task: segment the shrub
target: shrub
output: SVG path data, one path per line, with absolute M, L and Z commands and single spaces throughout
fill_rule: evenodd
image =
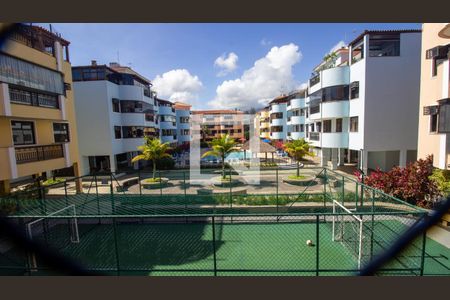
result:
M 51 178 L 49 179 L 48 179 L 42 182 L 43 187 L 44 186 L 48 186 L 60 183 L 65 182 L 65 179 L 61 178 L 54 178 L 56 179 Z
M 434 169 L 432 174 L 430 177 L 431 180 L 435 182 L 439 191 L 440 195 L 445 196 L 446 196 L 450 195 L 450 170 Z
M 431 207 L 432 202 L 439 193 L 438 187 L 435 182 L 430 178 L 433 172 L 432 157 L 429 156 L 425 159 L 419 159 L 418 161 L 408 164 L 405 168 L 395 167 L 388 172 L 383 172 L 378 168 L 369 175 L 364 177 L 364 183 L 375 188 L 383 191 L 386 193 L 403 200 L 411 204 L 427 208 Z M 359 181 L 362 181 L 362 177 L 360 173 L 356 172 Z

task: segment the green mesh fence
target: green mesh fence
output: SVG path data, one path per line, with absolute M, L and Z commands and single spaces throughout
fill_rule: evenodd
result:
M 87 269 L 104 274 L 170 276 L 178 275 L 221 276 L 250 275 L 297 275 L 306 276 L 329 275 L 352 275 L 386 249 L 424 214 L 422 210 L 328 169 L 301 169 L 307 179 L 300 183 L 290 183 L 288 176 L 296 173 L 294 169 L 263 170 L 259 185 L 246 184 L 245 177 L 255 175 L 242 173 L 230 175 L 240 183 L 226 185 L 201 185 L 189 179 L 190 171 L 176 170 L 158 172 L 157 177 L 165 179 L 148 185 L 143 180 L 152 176 L 144 172 L 73 178 L 59 184 L 22 192 L 0 200 L 10 209 L 9 218 L 36 240 L 80 263 Z M 0 269 L 3 274 L 24 274 L 31 275 L 54 274 L 39 258 L 14 247 L 5 240 L 0 240 Z M 379 271 L 379 275 L 422 275 L 428 261 L 435 263 L 426 252 L 423 239 L 419 239 Z M 210 177 L 218 177 L 214 170 L 208 170 Z M 74 239 L 74 224 L 76 224 L 78 240 Z

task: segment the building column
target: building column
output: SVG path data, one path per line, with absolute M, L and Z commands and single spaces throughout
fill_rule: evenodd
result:
M 330 153 L 329 155 L 330 149 L 328 148 L 323 148 L 320 150 L 321 152 L 320 156 L 321 160 L 321 166 L 323 167 L 327 167 Z
M 343 166 L 344 164 L 344 160 L 345 152 L 343 148 L 338 148 L 338 164 L 339 166 Z
M 109 156 L 110 170 L 113 173 L 117 172 L 116 171 L 116 166 L 115 155 L 111 155 Z
M 338 153 L 339 149 L 337 148 L 332 148 L 331 151 L 331 157 L 332 167 L 331 165 L 332 170 L 335 170 L 337 168 L 338 162 Z
M 406 167 L 407 159 L 407 151 L 406 149 L 404 150 L 400 150 L 399 161 L 399 166 L 402 167 Z
M 368 151 L 364 150 L 360 150 L 359 152 L 358 150 L 358 166 L 367 176 L 368 166 Z

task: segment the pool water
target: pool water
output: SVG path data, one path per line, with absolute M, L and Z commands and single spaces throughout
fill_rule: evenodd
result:
M 240 160 L 244 160 L 244 153 L 243 151 L 241 152 L 234 152 L 229 154 L 225 159 L 225 161 L 231 161 Z M 200 160 L 207 162 L 216 161 L 220 161 L 221 159 L 217 157 L 213 156 L 207 156 L 203 158 Z M 250 152 L 252 151 L 246 151 L 245 157 L 247 158 L 245 159 L 250 159 L 252 153 Z

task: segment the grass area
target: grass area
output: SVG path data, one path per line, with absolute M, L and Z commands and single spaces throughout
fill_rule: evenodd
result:
M 56 184 L 61 183 L 67 181 L 63 178 L 54 178 L 56 179 L 51 178 L 49 179 L 48 179 L 42 182 L 43 187 L 44 186 L 47 186 Z
M 162 182 L 162 179 L 160 178 L 146 178 L 148 179 L 144 179 L 143 182 L 146 183 L 157 183 Z

